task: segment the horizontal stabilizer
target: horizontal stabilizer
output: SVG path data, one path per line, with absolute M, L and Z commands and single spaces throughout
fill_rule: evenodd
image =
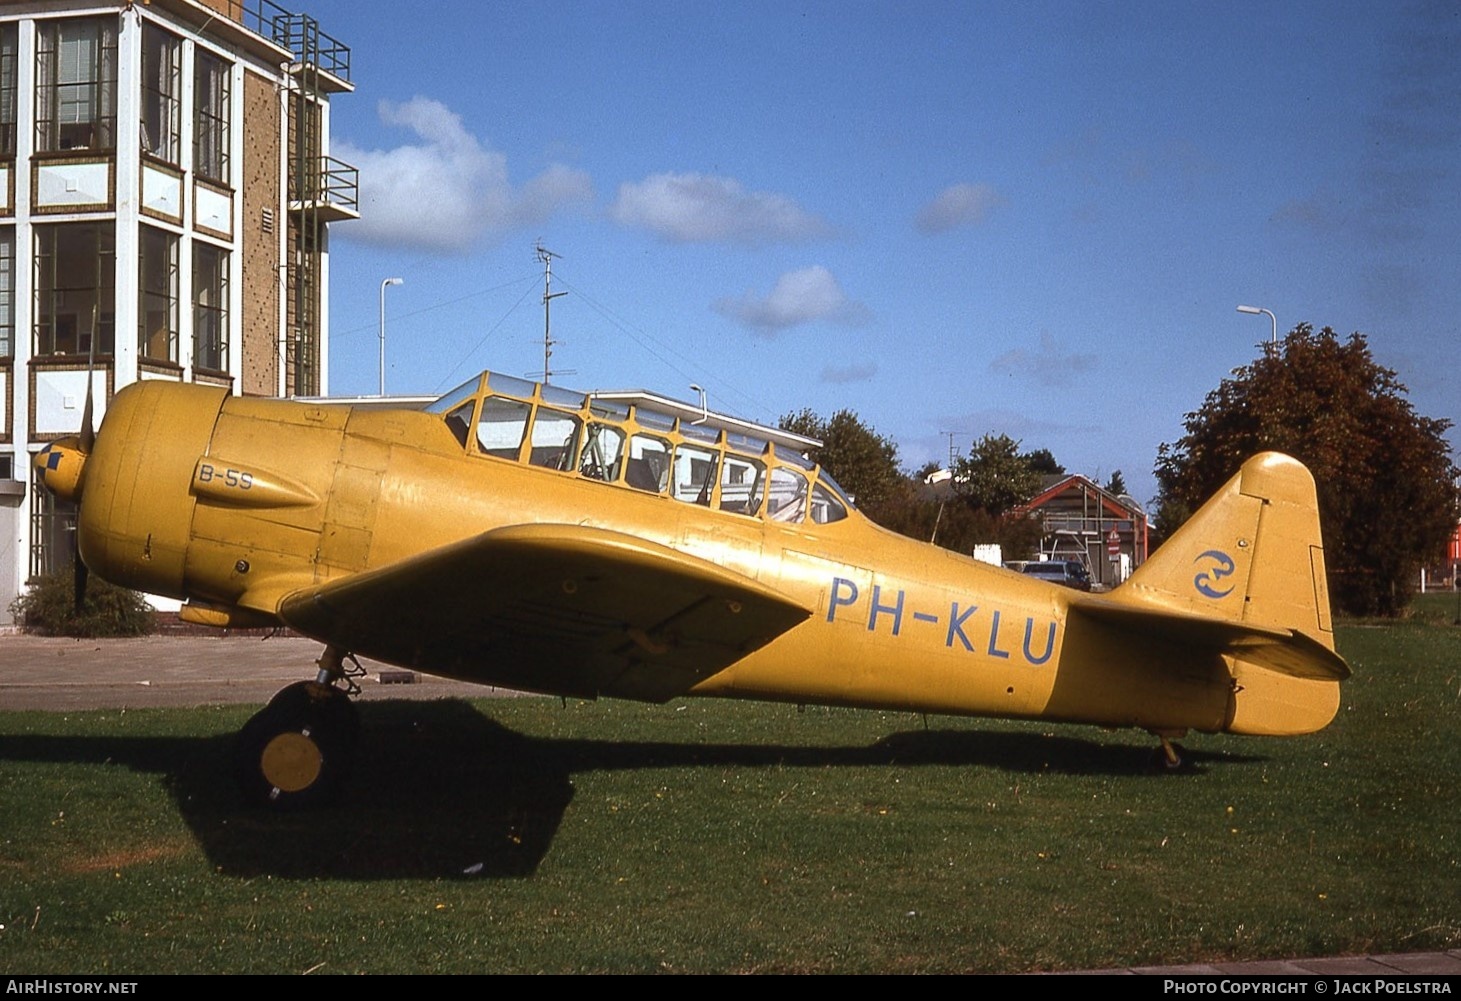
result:
M 1071 605 L 1074 612 L 1117 627 L 1159 636 L 1188 646 L 1205 648 L 1294 677 L 1313 680 L 1340 681 L 1348 678 L 1351 672 L 1343 658 L 1323 644 L 1302 633 L 1289 629 L 1222 620 L 1191 613 L 1117 603 L 1097 596 L 1081 596 Z

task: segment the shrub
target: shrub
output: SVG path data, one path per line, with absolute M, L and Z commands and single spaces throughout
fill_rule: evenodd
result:
M 11 603 L 10 610 L 16 622 L 24 631 L 49 636 L 96 637 L 140 636 L 153 632 L 154 612 L 140 593 L 111 584 L 92 575 L 87 582 L 82 608 L 78 610 L 75 603 L 73 569 L 68 566 L 32 581 L 28 590 Z

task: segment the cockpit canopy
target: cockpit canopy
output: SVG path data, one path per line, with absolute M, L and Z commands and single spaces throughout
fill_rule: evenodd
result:
M 486 371 L 439 398 L 427 411 L 441 415 L 463 447 L 478 455 L 533 465 L 740 515 L 785 523 L 830 523 L 846 518 L 852 502 L 830 476 L 805 457 L 804 452 L 821 444 L 817 440 L 708 411 L 703 407 L 638 391 L 583 393 Z

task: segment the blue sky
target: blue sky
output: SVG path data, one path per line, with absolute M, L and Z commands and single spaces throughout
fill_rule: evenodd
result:
M 1053 452 L 1068 468 L 1103 480 L 1118 468 L 1139 500 L 1151 499 L 1157 445 L 1181 436 L 1183 416 L 1271 335 L 1268 317 L 1237 314 L 1240 302 L 1272 309 L 1282 334 L 1300 321 L 1366 334 L 1377 360 L 1397 371 L 1419 413 L 1461 422 L 1461 299 L 1461 8 L 1452 3 L 696 3 L 299 0 L 298 6 L 351 49 L 355 91 L 332 103 L 333 153 L 361 168 L 361 220 L 334 226 L 331 238 L 332 393 L 375 393 L 380 280 L 404 278 L 387 292 L 389 393 L 439 393 L 483 368 L 527 376 L 542 372 L 541 242 L 554 252 L 554 382 L 579 389 L 644 388 L 693 401 L 692 382 L 706 387 L 712 408 L 771 423 L 788 411 L 850 409 L 897 444 L 908 469 L 995 432 Z

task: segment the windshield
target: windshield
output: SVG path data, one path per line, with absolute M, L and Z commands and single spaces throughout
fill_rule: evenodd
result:
M 464 400 L 475 398 L 480 380 L 480 376 L 474 376 L 440 397 L 434 402 L 425 408 L 427 412 L 444 414 L 452 410 Z

